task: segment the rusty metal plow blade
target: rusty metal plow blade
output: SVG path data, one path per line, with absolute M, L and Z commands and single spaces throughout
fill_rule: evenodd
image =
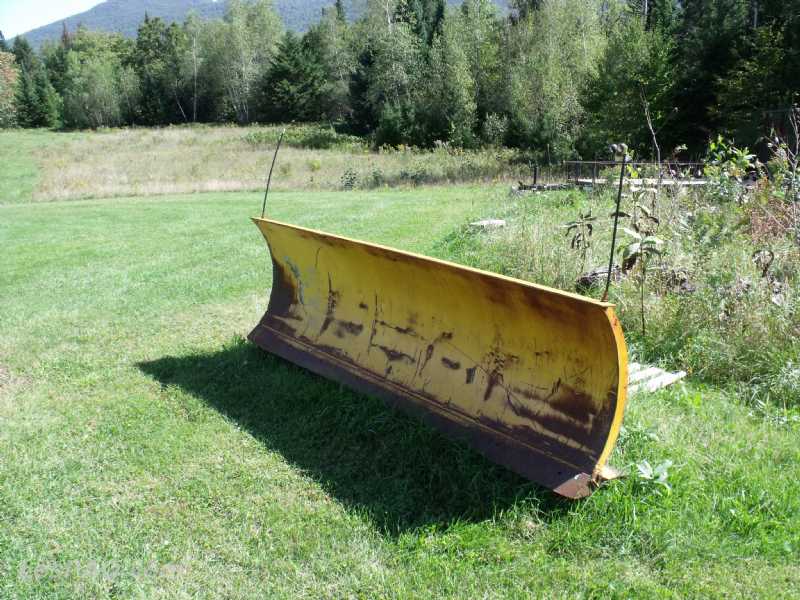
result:
M 253 219 L 269 244 L 274 268 L 273 285 L 268 310 L 249 337 L 258 346 L 321 375 L 382 398 L 397 407 L 421 414 L 438 428 L 466 440 L 491 459 L 564 496 L 576 498 L 590 494 L 596 483 L 613 471 L 604 466 L 615 443 L 623 417 L 627 382 L 627 354 L 624 339 L 612 305 L 564 292 L 430 258 L 265 219 Z

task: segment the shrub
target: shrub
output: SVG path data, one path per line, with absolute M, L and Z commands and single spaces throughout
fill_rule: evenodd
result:
M 285 127 L 283 145 L 306 149 L 335 150 L 354 152 L 362 152 L 368 148 L 366 144 L 360 137 L 343 134 L 336 132 L 333 128 L 315 124 L 292 124 Z M 258 147 L 274 147 L 277 143 L 284 128 L 280 125 L 267 128 L 250 131 L 241 138 L 248 144 Z
M 349 191 L 355 188 L 357 183 L 358 177 L 357 173 L 353 169 L 349 168 L 344 171 L 341 177 L 342 188 Z

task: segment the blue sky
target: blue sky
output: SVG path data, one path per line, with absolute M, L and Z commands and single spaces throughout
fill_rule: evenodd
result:
M 95 5 L 100 4 L 102 0 L 0 0 L 0 28 L 6 38 L 10 38 L 33 29 L 87 10 Z

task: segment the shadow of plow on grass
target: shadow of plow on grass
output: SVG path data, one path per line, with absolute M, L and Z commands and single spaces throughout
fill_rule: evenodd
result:
M 285 459 L 316 479 L 324 489 L 342 503 L 366 512 L 383 534 L 395 535 L 407 529 L 430 525 L 445 525 L 454 521 L 483 521 L 521 501 L 548 519 L 567 511 L 570 503 L 491 462 L 463 444 L 448 439 L 420 421 L 386 407 L 380 400 L 359 394 L 269 354 L 241 339 L 216 352 L 164 358 L 138 365 L 141 370 L 165 386 L 177 385 L 237 422 L 270 449 L 281 453 Z

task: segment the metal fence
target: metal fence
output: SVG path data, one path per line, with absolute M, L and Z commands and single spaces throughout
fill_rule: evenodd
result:
M 674 180 L 701 179 L 704 175 L 705 163 L 697 162 L 664 161 L 660 163 L 648 161 L 633 161 L 628 163 L 633 171 L 639 173 L 641 177 L 670 179 Z M 562 163 L 564 175 L 566 182 L 575 184 L 584 183 L 595 183 L 605 180 L 607 176 L 618 169 L 621 163 L 620 161 L 566 161 Z

